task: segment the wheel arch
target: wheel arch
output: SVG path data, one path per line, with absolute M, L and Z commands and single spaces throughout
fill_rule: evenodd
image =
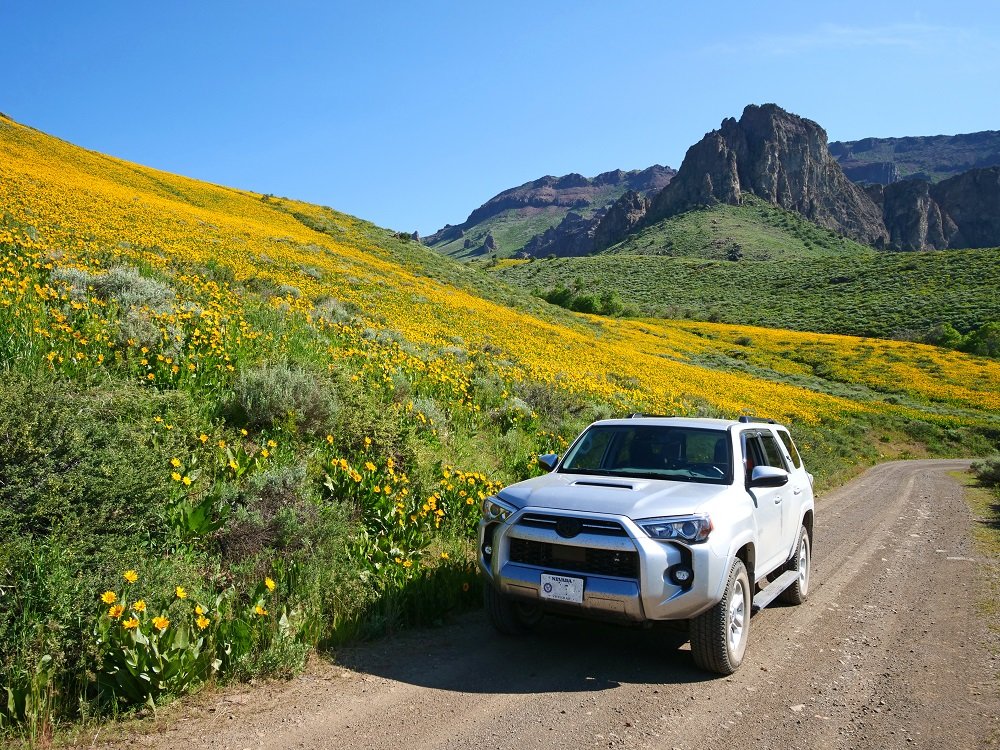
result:
M 810 508 L 805 511 L 803 516 L 801 525 L 806 529 L 809 537 L 809 542 L 811 546 L 814 546 L 814 534 L 813 530 L 814 522 L 814 508 Z
M 748 577 L 752 587 L 756 579 L 755 576 L 755 548 L 752 542 L 747 542 L 735 552 L 734 557 L 740 559 L 743 563 L 747 571 Z

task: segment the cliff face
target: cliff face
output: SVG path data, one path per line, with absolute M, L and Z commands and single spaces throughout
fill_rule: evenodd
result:
M 773 104 L 748 106 L 739 121 L 729 118 L 689 149 L 675 178 L 654 200 L 645 220 L 649 223 L 695 208 L 720 202 L 740 204 L 743 192 L 750 192 L 781 207 L 797 212 L 816 223 L 875 247 L 885 246 L 889 238 L 879 209 L 863 190 L 847 179 L 836 160 L 828 153 L 826 132 L 815 122 L 790 114 Z
M 887 185 L 870 185 L 865 191 L 881 207 L 889 238 L 889 248 L 896 250 L 943 249 L 949 247 L 956 230 L 954 223 L 940 208 L 930 192 L 930 185 L 927 181 L 908 180 Z
M 963 248 L 1000 246 L 1000 166 L 982 169 L 974 169 L 934 185 L 931 189 L 931 194 L 942 210 L 956 226 L 956 231 L 950 239 L 949 247 Z
M 889 247 L 900 251 L 1000 246 L 1000 166 L 986 169 L 974 169 L 934 185 L 925 180 L 910 179 L 888 185 L 872 185 L 865 190 L 881 208 L 885 224 L 890 236 Z

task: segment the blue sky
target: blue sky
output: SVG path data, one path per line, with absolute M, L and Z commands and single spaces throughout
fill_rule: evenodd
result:
M 749 103 L 773 102 L 824 125 L 831 140 L 1000 130 L 1000 3 L 989 2 L 717 2 L 713 3 L 548 1 L 343 3 L 339 2 L 1 2 L 0 110 L 14 119 L 85 147 L 198 179 L 325 204 L 395 229 L 428 233 L 464 217 L 498 191 L 543 175 L 641 168 L 657 163 L 678 167 L 688 146 Z

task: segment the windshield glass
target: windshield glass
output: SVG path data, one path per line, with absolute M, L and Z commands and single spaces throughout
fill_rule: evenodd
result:
M 726 431 L 683 427 L 643 425 L 597 425 L 588 429 L 571 448 L 559 469 L 560 472 L 726 484 L 730 482 L 732 461 L 729 438 Z

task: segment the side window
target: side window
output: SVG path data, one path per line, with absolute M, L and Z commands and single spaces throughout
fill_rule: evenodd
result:
M 760 435 L 760 439 L 766 455 L 766 462 L 768 466 L 784 469 L 787 469 L 776 438 L 769 432 L 765 432 Z
M 789 434 L 783 430 L 778 430 L 777 433 L 785 447 L 796 469 L 801 468 L 802 462 L 799 454 Z
M 766 465 L 766 458 L 757 433 L 755 432 L 745 432 L 742 437 L 743 449 L 744 454 L 743 458 L 747 476 L 749 477 L 754 467 L 760 465 Z

